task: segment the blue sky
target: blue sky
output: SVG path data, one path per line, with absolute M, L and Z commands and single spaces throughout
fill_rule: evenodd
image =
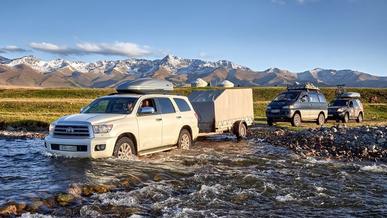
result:
M 206 60 L 226 59 L 256 70 L 263 70 L 273 66 L 297 72 L 315 68 L 352 69 L 374 74 L 387 76 L 387 1 L 383 0 L 231 0 L 175 0 L 156 1 L 148 0 L 134 1 L 114 0 L 104 1 L 76 0 L 56 1 L 2 0 L 0 6 L 0 56 L 12 58 L 31 54 L 44 59 L 61 58 L 89 61 L 101 59 L 124 59 L 128 57 L 135 57 L 153 59 L 162 57 L 169 53 L 186 58 L 200 58 Z

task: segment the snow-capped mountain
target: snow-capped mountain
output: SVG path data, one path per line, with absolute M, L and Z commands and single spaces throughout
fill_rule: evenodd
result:
M 240 86 L 254 86 L 259 85 L 268 86 L 292 84 L 296 81 L 308 81 L 327 86 L 333 86 L 339 84 L 345 84 L 349 86 L 387 87 L 387 77 L 379 77 L 357 71 L 343 70 L 315 69 L 299 73 L 294 73 L 289 71 L 276 68 L 272 68 L 262 71 L 254 71 L 247 67 L 241 66 L 226 60 L 222 60 L 214 62 L 197 59 L 186 59 L 167 54 L 164 58 L 155 60 L 137 59 L 132 59 L 109 61 L 105 60 L 93 62 L 72 61 L 63 59 L 58 59 L 46 61 L 33 56 L 29 56 L 13 59 L 8 59 L 0 56 L 0 85 L 13 86 L 11 85 L 24 86 L 55 87 L 109 87 L 114 86 L 125 80 L 134 79 L 144 77 L 150 77 L 169 80 L 179 86 L 189 84 L 199 78 L 204 80 L 213 84 L 217 84 L 225 80 L 229 80 Z

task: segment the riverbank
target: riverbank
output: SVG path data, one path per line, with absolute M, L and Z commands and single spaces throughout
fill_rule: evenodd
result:
M 42 139 L 49 133 L 46 131 L 29 131 L 23 130 L 10 129 L 6 130 L 0 130 L 0 139 L 32 139 L 37 138 Z
M 273 145 L 286 147 L 292 150 L 296 153 L 304 157 L 318 157 L 326 159 L 337 159 L 351 161 L 358 160 L 362 160 L 387 162 L 387 126 L 369 126 L 347 127 L 344 125 L 338 125 L 330 127 L 313 128 L 303 129 L 298 131 L 290 130 L 286 128 L 270 127 L 272 128 L 262 127 L 252 128 L 251 135 L 252 140 L 262 140 Z

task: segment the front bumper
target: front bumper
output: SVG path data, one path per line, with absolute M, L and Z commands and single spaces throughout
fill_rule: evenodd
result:
M 328 114 L 328 120 L 340 120 L 344 118 L 345 112 L 336 112 L 332 113 L 333 112 L 329 113 Z
M 115 147 L 116 137 L 109 137 L 87 138 L 78 139 L 70 138 L 55 138 L 50 135 L 45 138 L 45 144 L 47 151 L 55 155 L 68 157 L 91 158 L 99 158 L 110 157 L 113 155 L 114 145 Z M 78 146 L 77 151 L 67 151 L 59 150 L 60 145 L 74 146 Z M 105 149 L 101 151 L 96 151 L 95 148 L 96 145 L 100 145 L 105 143 Z M 81 147 L 83 149 L 78 149 Z
M 269 119 L 273 121 L 290 121 L 295 111 L 290 109 L 270 109 L 271 110 L 266 110 L 266 115 L 267 119 Z M 272 111 L 274 110 L 274 112 Z

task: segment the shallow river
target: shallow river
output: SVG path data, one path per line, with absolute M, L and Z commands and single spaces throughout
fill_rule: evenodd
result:
M 211 138 L 197 143 L 193 150 L 187 151 L 176 150 L 139 158 L 134 161 L 120 161 L 115 159 L 95 160 L 85 160 L 54 157 L 43 151 L 43 140 L 0 140 L 0 204 L 12 201 L 29 203 L 38 198 L 43 199 L 61 192 L 66 192 L 71 184 L 112 184 L 126 180 L 130 184 L 124 188 L 82 199 L 79 204 L 71 207 L 52 209 L 38 212 L 59 216 L 108 216 L 131 215 L 177 217 L 209 217 L 228 216 L 232 217 L 283 216 L 378 216 L 382 217 L 387 215 L 387 166 L 379 163 L 361 162 L 351 163 L 301 158 L 285 148 L 272 146 L 258 141 L 246 141 L 238 142 L 224 138 Z M 28 213 L 22 216 L 32 216 Z

